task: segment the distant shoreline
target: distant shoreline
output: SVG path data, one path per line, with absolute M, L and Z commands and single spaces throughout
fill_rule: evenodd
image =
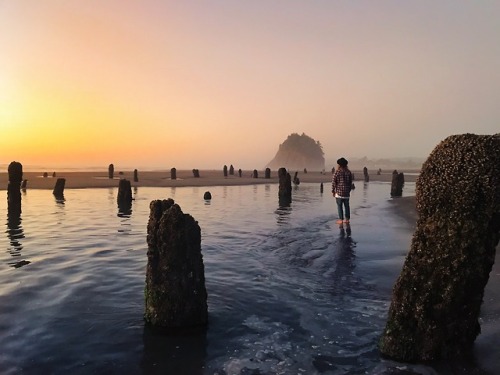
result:
M 23 173 L 23 179 L 27 179 L 27 189 L 53 189 L 58 178 L 66 178 L 65 189 L 96 188 L 107 188 L 118 187 L 120 178 L 130 180 L 133 187 L 176 187 L 199 186 L 225 186 L 279 183 L 277 170 L 271 170 L 271 179 L 266 179 L 263 171 L 258 171 L 258 178 L 252 178 L 252 170 L 243 170 L 240 178 L 236 170 L 234 175 L 223 176 L 223 170 L 199 170 L 200 178 L 194 178 L 192 170 L 177 170 L 177 179 L 172 180 L 170 171 L 138 171 L 138 182 L 134 182 L 134 175 L 133 171 L 114 172 L 114 179 L 108 179 L 108 171 L 101 171 L 55 172 L 57 177 L 52 177 L 52 172 L 48 172 L 48 177 L 43 177 L 44 171 L 31 171 Z M 299 171 L 298 176 L 301 182 L 308 183 L 320 183 L 329 184 L 331 180 L 331 172 L 310 172 L 306 173 Z M 392 182 L 392 171 L 384 171 L 379 175 L 375 172 L 369 173 L 370 181 Z M 405 181 L 410 182 L 416 181 L 419 170 L 400 170 L 405 174 Z M 6 190 L 8 183 L 8 173 L 3 171 L 0 175 L 0 190 Z M 363 171 L 353 170 L 356 182 L 363 182 Z M 291 171 L 292 178 L 295 172 Z

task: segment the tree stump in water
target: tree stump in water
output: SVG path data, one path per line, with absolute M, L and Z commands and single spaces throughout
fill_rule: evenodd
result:
M 208 321 L 207 293 L 205 285 L 204 266 L 201 251 L 201 231 L 199 226 L 192 216 L 183 213 L 181 209 L 172 199 L 152 201 L 150 205 L 150 214 L 147 231 L 148 257 L 146 276 L 145 299 L 145 319 L 148 324 L 170 331 L 175 331 L 197 327 L 205 327 Z
M 481 332 L 478 320 L 485 287 L 495 259 L 495 249 L 500 239 L 500 134 L 489 136 L 465 134 L 451 136 L 442 141 L 432 152 L 424 164 L 416 184 L 416 202 L 418 218 L 410 249 L 399 277 L 395 285 L 387 323 L 380 342 L 380 351 L 385 355 L 400 361 L 425 361 L 456 358 L 470 354 L 476 337 Z

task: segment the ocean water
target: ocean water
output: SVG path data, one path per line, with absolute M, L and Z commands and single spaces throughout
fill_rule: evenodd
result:
M 317 374 L 438 373 L 430 367 L 402 364 L 383 360 L 377 350 L 377 343 L 385 323 L 393 286 L 408 250 L 413 229 L 389 211 L 390 184 L 373 182 L 368 184 L 359 183 L 351 199 L 352 224 L 341 229 L 336 224 L 335 204 L 327 185 L 322 195 L 318 184 L 302 184 L 293 190 L 293 201 L 290 207 L 279 208 L 277 184 L 222 187 L 136 188 L 131 212 L 119 212 L 116 202 L 117 189 L 94 189 L 66 190 L 64 201 L 54 199 L 51 191 L 29 190 L 22 195 L 22 215 L 19 221 L 8 219 L 5 195 L 0 201 L 0 212 L 4 218 L 4 233 L 0 241 L 0 374 Z M 171 198 L 198 221 L 202 231 L 202 243 L 209 310 L 209 325 L 206 333 L 183 336 L 165 336 L 145 326 L 143 321 L 146 256 L 146 234 L 150 200 Z M 407 182 L 403 195 L 413 195 L 415 185 Z M 209 203 L 203 200 L 204 191 L 210 191 L 213 198 Z

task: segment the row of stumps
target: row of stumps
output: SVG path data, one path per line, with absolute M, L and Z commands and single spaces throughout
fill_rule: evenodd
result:
M 21 190 L 25 190 L 27 186 L 27 180 L 23 180 L 23 167 L 21 163 L 13 160 L 8 167 L 8 183 L 7 192 L 8 210 L 9 214 L 20 214 L 22 210 L 21 207 Z M 53 191 L 53 195 L 58 199 L 64 199 L 65 178 L 57 178 Z

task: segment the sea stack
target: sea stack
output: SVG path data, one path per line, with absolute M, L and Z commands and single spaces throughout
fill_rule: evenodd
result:
M 191 215 L 183 213 L 181 209 L 172 199 L 152 201 L 150 205 L 150 214 L 147 231 L 148 259 L 146 274 L 145 299 L 145 321 L 150 325 L 174 332 L 195 328 L 205 327 L 208 321 L 207 293 L 205 285 L 204 266 L 201 251 L 201 231 L 198 224 Z
M 382 354 L 400 361 L 426 361 L 457 358 L 470 354 L 476 337 L 480 331 L 478 319 L 484 292 L 495 257 L 495 249 L 500 239 L 500 134 L 490 136 L 469 134 L 449 136 L 435 148 L 423 165 L 416 183 L 416 205 L 418 218 L 409 253 L 406 258 L 402 271 L 395 285 L 387 323 L 380 342 L 380 350 Z

